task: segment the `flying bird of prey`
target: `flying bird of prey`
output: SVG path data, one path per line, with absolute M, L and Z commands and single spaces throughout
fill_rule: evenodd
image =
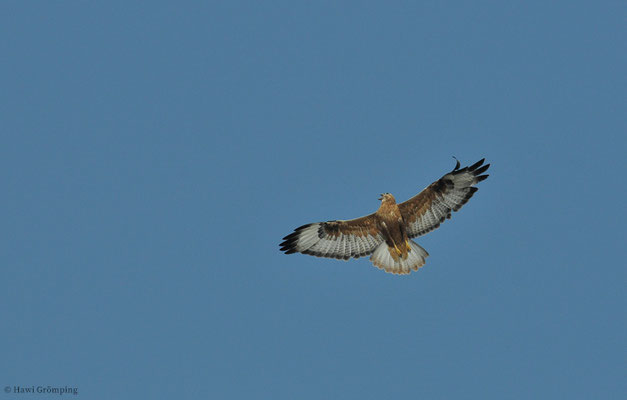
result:
M 380 198 L 382 204 L 375 213 L 356 219 L 312 223 L 296 228 L 294 232 L 283 238 L 280 251 L 290 254 L 298 252 L 309 255 L 347 260 L 352 257 L 357 258 L 369 255 L 372 263 L 384 271 L 396 274 L 409 274 L 425 264 L 425 258 L 429 255 L 425 249 L 410 239 L 423 235 L 439 227 L 444 220 L 450 218 L 452 211 L 458 211 L 473 195 L 479 189 L 473 186 L 486 179 L 489 175 L 481 175 L 488 169 L 490 164 L 483 165 L 485 158 L 472 165 L 461 169 L 458 160 L 453 170 L 428 186 L 418 194 L 405 202 L 398 204 L 390 193 L 383 193 Z

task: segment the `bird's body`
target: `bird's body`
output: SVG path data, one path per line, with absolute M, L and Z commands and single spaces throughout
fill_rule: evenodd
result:
M 473 185 L 489 177 L 481 174 L 488 169 L 489 165 L 482 166 L 484 159 L 462 170 L 458 161 L 455 169 L 427 187 L 417 195 L 405 202 L 397 204 L 394 197 L 388 193 L 381 194 L 381 205 L 376 212 L 367 216 L 351 220 L 322 222 L 303 225 L 287 236 L 281 244 L 281 250 L 288 254 L 299 252 L 320 257 L 338 258 L 346 260 L 352 257 L 357 258 L 371 254 L 370 258 L 374 265 L 388 272 L 399 274 L 407 274 L 423 266 L 429 253 L 410 239 L 427 233 L 436 228 L 447 218 L 451 218 L 451 211 L 458 211 L 478 189 Z
M 379 228 L 384 234 L 390 255 L 396 260 L 400 257 L 406 260 L 408 253 L 411 249 L 408 242 L 409 238 L 404 230 L 403 219 L 394 197 L 387 193 L 382 195 L 382 202 L 375 214 L 379 224 Z

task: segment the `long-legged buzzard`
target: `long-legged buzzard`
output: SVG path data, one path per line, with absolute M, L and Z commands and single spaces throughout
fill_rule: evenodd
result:
M 315 256 L 341 259 L 346 260 L 370 255 L 373 264 L 384 271 L 396 274 L 408 274 L 424 265 L 428 254 L 426 250 L 410 239 L 423 235 L 439 227 L 444 220 L 450 218 L 452 211 L 458 211 L 473 195 L 478 190 L 474 185 L 486 179 L 489 175 L 482 175 L 491 164 L 483 165 L 485 158 L 472 165 L 461 169 L 459 160 L 454 169 L 407 201 L 397 204 L 394 197 L 388 193 L 383 193 L 379 199 L 382 203 L 376 212 L 367 216 L 355 219 L 312 223 L 296 228 L 294 232 L 282 239 L 281 250 L 289 254 L 298 252 Z

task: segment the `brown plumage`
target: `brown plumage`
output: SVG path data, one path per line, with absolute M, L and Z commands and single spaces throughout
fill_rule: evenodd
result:
M 374 218 L 378 221 L 378 225 L 383 233 L 390 254 L 395 261 L 400 257 L 406 260 L 408 253 L 411 249 L 408 243 L 408 238 L 404 228 L 403 218 L 393 195 L 386 193 L 381 196 L 381 205 L 374 215 Z
M 423 266 L 428 253 L 422 247 L 410 239 L 425 234 L 438 227 L 446 219 L 451 217 L 451 212 L 459 210 L 478 189 L 473 185 L 486 179 L 488 175 L 481 175 L 489 168 L 489 164 L 483 165 L 484 159 L 472 165 L 461 169 L 459 161 L 452 171 L 430 185 L 418 194 L 405 202 L 397 204 L 394 197 L 388 193 L 381 194 L 381 205 L 376 212 L 367 216 L 351 220 L 322 222 L 303 225 L 285 237 L 280 249 L 287 254 L 299 252 L 320 257 L 338 258 L 346 260 L 371 255 L 370 259 L 374 265 L 388 272 L 399 274 L 407 274 Z

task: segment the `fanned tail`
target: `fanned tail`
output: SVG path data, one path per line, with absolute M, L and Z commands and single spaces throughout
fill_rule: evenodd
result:
M 377 247 L 370 258 L 371 262 L 377 267 L 387 272 L 397 274 L 408 274 L 412 271 L 416 271 L 425 264 L 425 259 L 429 255 L 427 251 L 419 245 L 411 240 L 408 240 L 411 249 L 404 260 L 402 257 L 392 257 L 390 250 L 395 252 L 395 249 L 390 247 L 384 242 Z

